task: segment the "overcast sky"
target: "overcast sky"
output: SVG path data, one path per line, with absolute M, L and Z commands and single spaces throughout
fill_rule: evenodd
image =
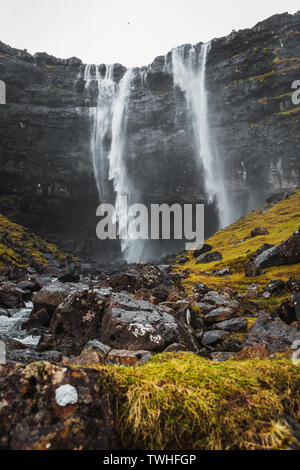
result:
M 226 35 L 235 30 L 253 26 L 258 22 L 276 13 L 287 11 L 294 13 L 300 9 L 299 0 L 139 0 L 0 0 L 0 40 L 14 47 L 27 50 L 32 53 L 44 51 L 62 58 L 77 56 L 87 63 L 109 63 L 120 62 L 127 66 L 148 65 L 156 56 L 164 54 L 174 47 L 184 43 L 195 43 Z

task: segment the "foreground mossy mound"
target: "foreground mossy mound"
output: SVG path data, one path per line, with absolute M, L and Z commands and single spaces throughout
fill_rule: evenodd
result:
M 186 254 L 188 261 L 182 265 L 175 265 L 173 269 L 179 272 L 189 269 L 189 273 L 183 281 L 185 287 L 188 293 L 191 293 L 195 282 L 202 282 L 214 289 L 223 286 L 227 286 L 245 294 L 248 284 L 256 283 L 262 288 L 268 284 L 272 279 L 280 279 L 287 281 L 291 276 L 300 277 L 300 264 L 280 266 L 264 269 L 262 274 L 256 277 L 245 277 L 245 265 L 258 248 L 265 244 L 271 244 L 276 245 L 290 237 L 300 226 L 300 190 L 297 190 L 294 195 L 275 204 L 270 208 L 260 208 L 251 212 L 225 229 L 218 232 L 205 242 L 213 246 L 213 251 L 219 251 L 222 255 L 222 261 L 218 261 L 207 264 L 197 264 L 192 251 Z M 262 297 L 257 300 L 265 308 L 272 310 L 279 306 L 283 300 L 289 297 L 291 293 L 287 292 L 280 297 L 273 297 L 267 300 Z M 251 238 L 247 238 L 256 227 L 264 227 L 270 234 Z M 233 275 L 221 277 L 212 275 L 213 271 L 229 267 Z M 204 275 L 203 271 L 209 272 L 210 276 Z
M 54 259 L 60 263 L 63 263 L 66 259 L 76 261 L 77 259 L 59 249 L 53 244 L 45 241 L 22 226 L 12 222 L 6 217 L 0 214 L 0 270 L 6 267 L 11 267 L 15 266 L 20 267 L 37 266 L 41 268 L 47 268 L 49 264 L 49 256 L 53 255 Z
M 297 421 L 300 417 L 300 367 L 285 359 L 241 361 L 231 361 L 220 363 L 213 362 L 189 353 L 170 353 L 155 356 L 143 366 L 130 367 L 105 366 L 110 378 L 108 385 L 116 410 L 118 432 L 121 445 L 125 448 L 153 450 L 173 449 L 286 449 L 297 445 L 285 417 L 291 417 Z

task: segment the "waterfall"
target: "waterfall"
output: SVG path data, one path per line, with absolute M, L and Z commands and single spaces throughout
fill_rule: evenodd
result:
M 92 124 L 91 145 L 91 152 L 95 177 L 99 196 L 99 202 L 115 203 L 116 212 L 115 217 L 118 227 L 118 233 L 121 239 L 121 249 L 124 254 L 125 259 L 130 240 L 122 239 L 127 226 L 127 208 L 121 204 L 122 196 L 126 196 L 130 200 L 131 186 L 126 169 L 126 127 L 127 121 L 126 114 L 129 98 L 133 73 L 132 69 L 128 69 L 118 85 L 113 79 L 114 65 L 105 65 L 105 72 L 101 72 L 99 66 L 90 64 L 86 66 L 84 74 L 85 86 L 85 101 L 90 107 L 90 115 Z
M 125 259 L 130 243 L 130 234 L 127 234 L 127 208 L 123 206 L 121 198 L 126 195 L 129 203 L 130 201 L 131 185 L 124 162 L 124 153 L 126 146 L 126 127 L 127 121 L 125 112 L 128 104 L 131 82 L 133 73 L 130 68 L 125 74 L 119 85 L 119 91 L 113 107 L 112 132 L 112 139 L 110 151 L 108 156 L 109 166 L 109 178 L 113 183 L 114 190 L 116 195 L 115 205 L 117 212 L 117 216 L 119 227 L 118 233 L 121 238 L 121 249 L 125 256 Z
M 231 221 L 227 193 L 225 189 L 223 165 L 218 152 L 216 145 L 212 146 L 208 113 L 208 102 L 206 86 L 206 65 L 210 47 L 210 42 L 202 45 L 199 55 L 193 46 L 187 52 L 187 47 L 183 46 L 173 49 L 172 54 L 174 85 L 179 87 L 185 94 L 188 110 L 192 122 L 196 153 L 196 162 L 199 170 L 204 170 L 205 191 L 209 202 L 215 202 L 218 210 L 219 221 L 220 229 L 228 225 Z

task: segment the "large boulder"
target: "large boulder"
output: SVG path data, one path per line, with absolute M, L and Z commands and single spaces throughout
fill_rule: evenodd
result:
M 15 309 L 25 307 L 25 304 L 23 298 L 23 291 L 11 282 L 3 282 L 0 286 L 0 308 L 9 309 Z
M 108 395 L 104 388 L 105 372 L 96 371 L 72 367 L 54 365 L 47 362 L 38 362 L 23 366 L 3 366 L 1 371 L 0 386 L 0 419 L 1 423 L 0 436 L 0 450 L 76 450 L 80 449 L 91 450 L 110 450 L 116 448 L 115 441 L 113 416 Z
M 288 265 L 295 264 L 300 262 L 300 228 L 295 231 L 293 235 L 286 240 L 275 246 L 265 250 L 257 256 L 251 258 L 245 267 L 246 276 L 250 277 L 254 277 L 260 275 L 262 269 L 268 268 L 274 266 Z
M 33 302 L 33 308 L 28 324 L 29 326 L 34 323 L 35 326 L 49 326 L 49 323 L 55 310 L 63 301 L 67 297 L 71 294 L 77 292 L 81 292 L 85 289 L 87 289 L 87 286 L 81 283 L 64 283 L 57 281 L 51 283 L 44 286 L 40 291 L 35 294 L 32 300 Z M 42 310 L 47 310 L 49 320 L 46 323 L 42 321 L 40 325 L 38 324 L 37 319 L 38 315 L 35 314 Z M 43 320 L 45 319 L 45 316 L 43 316 Z
M 258 344 L 263 345 L 271 353 L 279 352 L 291 348 L 293 342 L 300 339 L 300 332 L 297 328 L 289 326 L 279 319 L 273 320 L 266 315 L 261 314 L 245 339 L 243 343 L 243 347 L 252 347 Z
M 169 345 L 173 343 L 180 343 L 180 336 L 179 327 L 174 317 L 166 312 L 163 308 L 155 306 L 148 301 L 136 300 L 129 294 L 124 292 L 117 294 L 113 294 L 104 314 L 101 328 L 100 341 L 116 349 L 139 350 L 145 350 L 158 352 L 162 351 Z
M 41 351 L 52 349 L 60 351 L 66 354 L 78 354 L 81 352 L 88 341 L 99 338 L 102 317 L 106 299 L 97 292 L 86 290 L 80 293 L 76 293 L 72 294 L 63 302 L 59 306 L 56 310 L 51 320 L 49 329 L 42 335 L 37 349 Z
M 222 255 L 220 252 L 216 251 L 214 252 L 208 252 L 201 255 L 197 258 L 196 264 L 200 264 L 204 263 L 206 264 L 221 260 L 222 260 Z

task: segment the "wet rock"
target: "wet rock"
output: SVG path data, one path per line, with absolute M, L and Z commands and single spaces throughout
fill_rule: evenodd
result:
M 254 257 L 246 264 L 245 268 L 246 276 L 252 277 L 260 274 L 262 269 L 268 268 L 274 266 L 288 265 L 295 264 L 300 262 L 300 228 L 295 231 L 293 235 L 286 240 L 276 246 L 275 246 L 264 251 L 259 255 Z
M 95 339 L 88 342 L 86 344 L 84 348 L 84 350 L 88 349 L 92 349 L 97 352 L 103 355 L 107 355 L 111 349 L 112 348 L 108 346 Z
M 26 307 L 23 299 L 23 291 L 17 287 L 17 286 L 10 282 L 5 282 L 0 284 L 0 308 L 9 309 L 16 309 Z
M 196 264 L 209 263 L 211 263 L 217 261 L 222 260 L 222 255 L 220 252 L 216 251 L 217 252 L 211 252 L 203 254 L 197 258 Z
M 17 286 L 21 289 L 25 291 L 28 291 L 33 292 L 37 290 L 38 290 L 38 286 L 35 281 L 24 280 L 19 282 L 18 282 Z
M 211 358 L 212 358 L 214 362 L 224 362 L 229 360 L 235 357 L 235 353 L 233 352 L 215 352 L 211 353 Z
M 108 396 L 103 384 L 106 377 L 105 372 L 73 367 L 53 365 L 48 362 L 39 362 L 24 366 L 6 367 L 0 379 L 0 399 L 1 403 L 0 412 L 1 427 L 0 434 L 0 448 L 15 450 L 73 450 L 77 449 L 100 450 L 115 449 L 114 421 Z
M 247 329 L 247 320 L 244 318 L 236 318 L 232 319 L 226 320 L 220 323 L 218 323 L 218 329 L 219 329 L 231 332 L 239 332 L 246 331 Z
M 6 350 L 7 351 L 19 350 L 23 350 L 27 349 L 27 346 L 15 339 L 11 338 L 11 337 L 0 332 L 0 341 L 4 342 Z
M 285 288 L 294 293 L 300 292 L 300 278 L 292 277 L 286 282 Z
M 202 248 L 198 250 L 194 250 L 193 255 L 194 258 L 200 258 L 198 257 L 209 252 L 212 250 L 212 246 L 208 244 L 204 244 Z
M 64 364 L 68 364 L 83 365 L 81 366 L 87 365 L 98 364 L 102 364 L 104 363 L 104 359 L 100 353 L 99 355 L 96 351 L 92 351 L 90 350 L 88 351 L 83 351 L 80 356 L 73 357 L 64 361 L 63 360 Z
M 201 337 L 201 342 L 204 347 L 210 346 L 212 347 L 216 345 L 229 336 L 229 333 L 225 331 L 217 330 L 212 330 L 214 331 L 209 331 L 204 333 Z
M 159 351 L 163 351 L 167 346 L 173 343 L 179 342 L 180 337 L 179 328 L 174 317 L 166 313 L 164 309 L 153 305 L 149 302 L 136 300 L 127 293 L 121 293 L 119 294 L 113 294 L 104 314 L 102 323 L 100 340 L 105 343 L 116 349 Z
M 300 333 L 297 329 L 286 324 L 279 319 L 273 320 L 266 315 L 260 315 L 248 334 L 243 343 L 243 347 L 248 346 L 252 346 L 255 344 L 259 344 L 266 347 L 267 350 L 271 353 L 278 352 L 290 348 L 294 341 L 300 339 Z
M 166 353 L 176 352 L 187 351 L 187 347 L 183 344 L 178 343 L 174 343 L 172 344 L 166 348 L 163 352 Z
M 232 273 L 230 269 L 228 268 L 223 268 L 225 269 L 216 270 L 212 273 L 216 276 L 222 277 L 228 275 L 232 275 Z
M 203 297 L 202 302 L 204 303 L 213 304 L 217 307 L 226 307 L 230 308 L 234 310 L 238 310 L 240 307 L 239 303 L 237 300 L 233 300 L 231 299 L 229 294 L 225 292 L 210 291 Z
M 27 348 L 23 350 L 12 350 L 8 351 L 6 359 L 7 359 L 7 364 L 11 364 L 15 363 L 20 364 L 29 364 L 33 362 L 42 361 L 49 361 L 52 363 L 56 363 L 62 361 L 62 355 L 60 352 L 56 351 L 37 352 L 30 348 Z
M 215 309 L 216 307 L 215 305 L 202 302 L 198 303 L 196 303 L 193 305 L 193 309 L 197 312 L 198 312 L 204 315 Z
M 300 293 L 296 293 L 293 297 L 293 301 L 295 309 L 295 310 L 297 321 L 300 321 Z
M 79 265 L 73 263 L 63 270 L 61 274 L 59 274 L 58 279 L 58 281 L 65 283 L 66 282 L 79 282 L 80 280 L 80 269 Z
M 99 338 L 102 317 L 106 300 L 96 292 L 87 290 L 80 293 L 76 293 L 72 294 L 62 302 L 56 310 L 51 320 L 49 329 L 43 335 L 38 345 L 38 350 L 42 351 L 50 349 L 54 349 L 62 352 L 67 355 L 81 353 L 86 343 L 90 340 Z
M 205 323 L 210 325 L 228 320 L 234 316 L 234 312 L 232 309 L 224 307 L 220 307 L 218 308 L 213 310 L 205 315 L 204 320 Z
M 147 362 L 150 358 L 152 354 L 148 351 L 140 350 L 136 351 L 120 350 L 112 350 L 108 353 L 106 361 L 110 364 L 132 366 L 137 364 L 141 364 Z
M 76 292 L 80 292 L 88 287 L 80 283 L 63 283 L 56 281 L 43 287 L 39 292 L 35 294 L 32 300 L 34 308 L 33 309 L 33 313 L 41 309 L 45 308 L 49 313 L 53 313 L 57 307 L 61 304 L 66 297 L 72 293 Z
M 260 286 L 257 284 L 256 283 L 252 283 L 252 284 L 248 286 L 247 292 L 247 296 L 248 298 L 257 299 L 260 295 Z
M 273 279 L 268 285 L 264 287 L 264 295 L 265 297 L 269 297 L 274 294 L 277 295 L 282 295 L 283 292 L 285 288 L 285 283 L 283 280 L 277 279 Z
M 1 307 L 0 312 L 0 316 L 12 317 L 11 316 L 11 315 L 9 311 L 10 310 L 2 309 Z
M 277 313 L 281 320 L 290 325 L 296 321 L 297 321 L 295 306 L 293 301 L 293 297 L 290 298 L 290 299 L 283 301 L 278 310 Z
M 193 292 L 196 293 L 201 294 L 199 295 L 203 296 L 209 292 L 210 290 L 210 288 L 204 284 L 202 283 L 196 283 L 193 288 Z
M 253 238 L 259 236 L 268 235 L 269 233 L 267 229 L 260 227 L 256 228 L 251 231 L 250 237 Z
M 38 328 L 42 327 L 46 328 L 49 327 L 51 318 L 52 316 L 50 312 L 47 309 L 43 308 L 35 312 L 31 313 L 30 316 L 29 320 L 22 325 L 22 329 L 28 329 L 36 327 Z

